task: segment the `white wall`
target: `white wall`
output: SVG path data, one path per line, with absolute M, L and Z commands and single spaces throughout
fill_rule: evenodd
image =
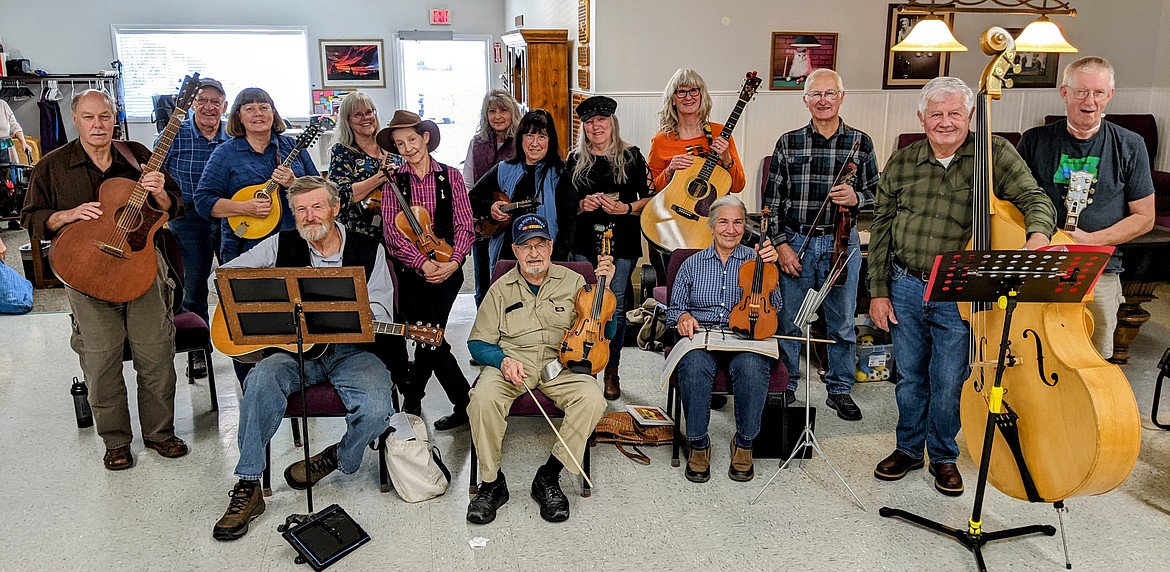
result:
M 504 0 L 449 0 L 439 3 L 428 0 L 347 0 L 336 2 L 301 0 L 200 0 L 196 2 L 145 0 L 119 0 L 115 2 L 80 0 L 29 2 L 11 2 L 4 0 L 0 5 L 0 36 L 7 51 L 19 50 L 33 65 L 53 73 L 93 73 L 100 69 L 107 69 L 114 58 L 110 26 L 114 24 L 152 25 L 260 25 L 304 26 L 308 28 L 310 77 L 314 87 L 319 87 L 321 70 L 317 55 L 317 39 L 362 39 L 381 38 L 385 40 L 388 79 L 386 88 L 367 90 L 382 110 L 393 110 L 396 106 L 396 90 L 392 65 L 395 59 L 393 35 L 400 30 L 449 30 L 455 33 L 502 35 Z M 19 121 L 33 133 L 40 130 L 36 101 L 24 101 L 13 106 Z M 450 8 L 453 26 L 428 25 L 430 8 Z M 155 133 L 153 124 L 133 124 L 130 137 L 148 143 L 152 141 Z M 493 77 L 504 70 L 502 66 L 491 73 Z

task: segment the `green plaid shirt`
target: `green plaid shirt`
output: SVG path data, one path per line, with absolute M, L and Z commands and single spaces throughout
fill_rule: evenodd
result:
M 947 168 L 933 156 L 928 140 L 919 141 L 895 152 L 889 159 L 881 176 L 875 200 L 875 209 L 868 254 L 868 283 L 871 297 L 888 297 L 892 263 L 896 259 L 911 270 L 930 272 L 937 254 L 965 249 L 972 233 L 972 181 L 974 173 L 975 135 L 970 133 Z M 993 176 L 995 196 L 1014 204 L 1024 215 L 1027 233 L 1039 232 L 1051 238 L 1055 228 L 1055 209 L 1016 150 L 1005 139 L 995 136 L 992 145 Z

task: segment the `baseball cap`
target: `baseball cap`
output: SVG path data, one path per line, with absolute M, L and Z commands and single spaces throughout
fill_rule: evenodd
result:
M 516 218 L 513 224 L 512 232 L 514 244 L 522 244 L 533 238 L 540 237 L 550 240 L 552 239 L 547 222 L 541 216 L 534 214 L 525 214 Z

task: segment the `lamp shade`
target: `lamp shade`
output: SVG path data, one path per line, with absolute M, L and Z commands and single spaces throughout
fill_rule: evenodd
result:
M 803 47 L 812 48 L 819 47 L 822 45 L 813 35 L 797 35 L 791 45 L 794 47 Z
M 1078 51 L 1075 47 L 1068 43 L 1057 25 L 1049 20 L 1046 15 L 1041 17 L 1027 26 L 1015 40 L 1015 47 L 1017 52 L 1045 52 L 1074 53 Z
M 891 48 L 892 51 L 911 51 L 948 52 L 967 51 L 966 47 L 956 40 L 947 24 L 940 19 L 932 15 L 917 22 L 908 35 L 900 42 Z

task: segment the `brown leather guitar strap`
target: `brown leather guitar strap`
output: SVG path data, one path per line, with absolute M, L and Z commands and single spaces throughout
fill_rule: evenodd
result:
M 112 142 L 113 146 L 124 159 L 137 171 L 141 173 L 142 169 L 141 163 L 139 161 L 131 152 L 128 145 L 125 141 L 116 140 Z

